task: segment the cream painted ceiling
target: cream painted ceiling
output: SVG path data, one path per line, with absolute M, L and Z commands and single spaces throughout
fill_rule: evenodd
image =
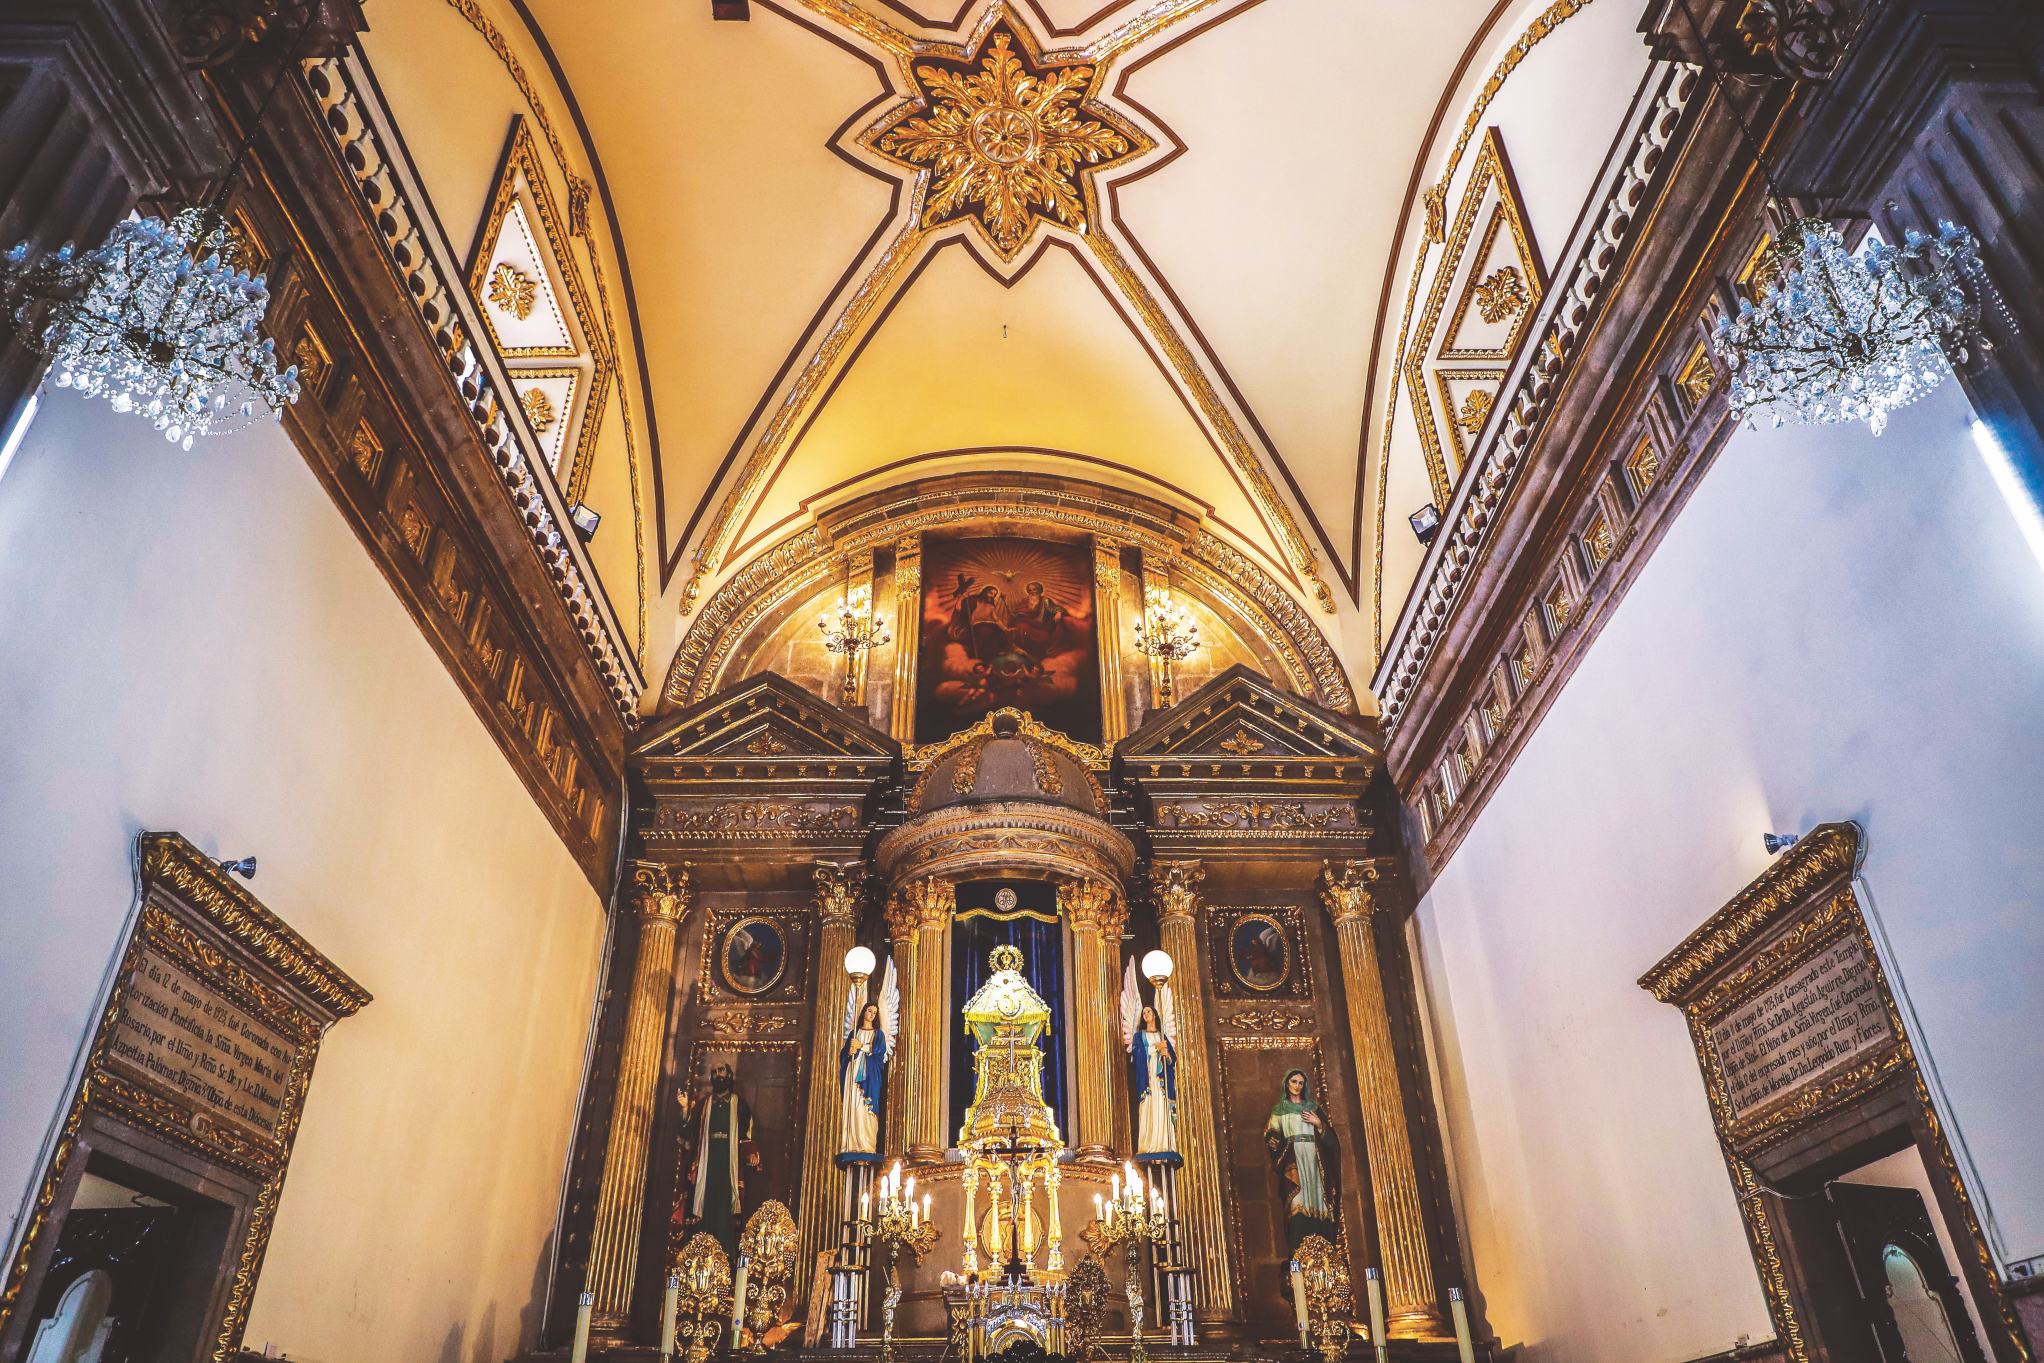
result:
M 940 57 L 971 67 L 992 45 L 987 1 L 920 0 L 757 0 L 747 22 L 714 22 L 708 0 L 526 0 L 523 7 L 587 129 L 628 266 L 659 457 L 654 533 L 661 585 L 673 597 L 694 579 L 713 580 L 838 498 L 957 468 L 1030 468 L 1121 484 L 1197 511 L 1307 599 L 1353 609 L 1352 582 L 1368 572 L 1370 527 L 1360 523 L 1364 416 L 1379 349 L 1396 343 L 1394 256 L 1416 213 L 1416 168 L 1451 90 L 1513 0 L 1176 0 L 1100 7 L 1103 0 L 1020 0 L 1004 15 L 1029 66 L 1092 65 L 1075 117 L 1127 133 L 1111 164 L 1084 176 L 1083 230 L 1036 222 L 1011 256 L 963 222 L 921 230 L 926 175 L 873 144 L 919 92 L 918 66 Z

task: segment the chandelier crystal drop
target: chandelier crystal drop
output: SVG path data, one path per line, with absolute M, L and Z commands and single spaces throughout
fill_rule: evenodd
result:
M 1770 283 L 1759 305 L 1742 299 L 1737 315 L 1720 320 L 1712 340 L 1729 368 L 1728 399 L 1735 414 L 1766 413 L 1775 425 L 1865 421 L 1877 436 L 1892 412 L 1933 390 L 1974 353 L 1992 349 L 1980 326 L 1981 298 L 1989 286 L 1973 233 L 1944 221 L 1935 238 L 1911 229 L 1900 246 L 1876 240 L 1858 254 L 1848 251 L 1838 230 L 1820 218 L 1792 221 L 1761 264 L 1759 276 Z
M 234 268 L 239 244 L 225 217 L 212 207 L 186 207 L 169 220 L 132 217 L 116 225 L 103 244 L 80 257 L 69 246 L 41 254 L 24 241 L 0 257 L 0 297 L 24 341 L 50 357 L 54 384 L 107 400 L 115 410 L 143 415 L 169 440 L 189 450 L 196 438 L 248 424 L 260 403 L 277 416 L 301 391 L 296 366 L 278 370 L 274 342 L 260 332 L 270 299 L 265 278 Z

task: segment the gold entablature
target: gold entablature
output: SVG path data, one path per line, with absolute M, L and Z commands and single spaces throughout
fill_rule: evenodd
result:
M 663 703 L 673 707 L 706 700 L 728 681 L 723 674 L 736 653 L 774 613 L 823 588 L 844 556 L 890 547 L 907 535 L 974 522 L 1004 521 L 1066 537 L 1079 533 L 1108 537 L 1147 554 L 1172 558 L 1179 586 L 1205 599 L 1269 652 L 1281 667 L 1287 688 L 1338 711 L 1354 714 L 1357 702 L 1342 662 L 1303 606 L 1249 556 L 1160 503 L 1073 479 L 1054 489 L 1029 479 L 972 479 L 958 495 L 932 499 L 922 484 L 890 488 L 876 503 L 837 522 L 805 527 L 770 547 L 724 581 L 695 616 L 674 657 L 663 690 Z

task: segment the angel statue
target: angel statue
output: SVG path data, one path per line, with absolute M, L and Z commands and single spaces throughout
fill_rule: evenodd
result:
M 877 1001 L 866 1000 L 862 979 L 849 984 L 844 1019 L 844 1035 L 840 1054 L 842 1110 L 838 1163 L 879 1162 L 880 1112 L 888 1061 L 894 1053 L 900 1014 L 900 995 L 894 959 L 889 958 Z
M 1182 1162 L 1176 1139 L 1176 1088 L 1175 1081 L 1177 1025 L 1169 983 L 1157 986 L 1154 1006 L 1142 1005 L 1135 959 L 1127 961 L 1121 1000 L 1122 1038 L 1131 1063 L 1131 1090 L 1137 1101 L 1135 1160 L 1175 1164 Z

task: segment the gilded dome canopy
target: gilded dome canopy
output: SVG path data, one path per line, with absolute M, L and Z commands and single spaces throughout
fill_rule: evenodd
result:
M 929 765 L 916 787 L 910 809 L 922 814 L 946 807 L 1002 801 L 1035 801 L 1059 805 L 1097 816 L 1105 816 L 1108 808 L 1102 789 L 1081 757 L 1082 747 L 1042 727 L 1018 710 L 1004 708 L 945 744 L 947 748 Z

